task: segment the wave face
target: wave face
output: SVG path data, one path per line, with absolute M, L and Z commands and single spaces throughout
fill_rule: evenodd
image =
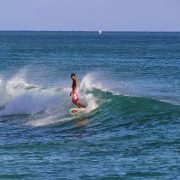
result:
M 1 128 L 0 139 L 0 159 L 1 165 L 0 178 L 32 179 L 36 178 L 55 179 L 60 176 L 69 179 L 154 179 L 177 179 L 179 172 L 178 156 L 180 127 L 179 64 L 178 59 L 180 59 L 178 42 L 180 42 L 180 35 L 171 33 L 104 33 L 100 36 L 95 33 L 49 32 L 0 32 L 0 54 L 6 61 L 1 61 L 0 74 L 0 124 Z M 74 106 L 69 95 L 71 90 L 71 81 L 70 76 L 72 72 L 76 72 L 79 82 L 79 90 L 81 102 L 87 106 L 86 112 L 77 116 L 71 116 L 68 110 Z
M 71 89 L 68 87 L 61 87 L 63 88 L 55 87 L 42 87 L 26 82 L 24 71 L 19 73 L 18 73 L 12 78 L 6 81 L 1 80 L 1 107 L 0 116 L 27 115 L 31 115 L 36 116 L 36 114 L 47 117 L 48 115 L 59 118 L 66 116 L 68 116 L 68 111 L 73 105 L 69 96 Z M 159 113 L 171 112 L 172 110 L 178 113 L 179 105 L 173 104 L 156 99 L 148 97 L 144 97 L 125 95 L 119 93 L 121 92 L 113 92 L 110 87 L 109 89 L 103 83 L 98 81 L 96 77 L 100 74 L 93 73 L 89 73 L 83 77 L 80 86 L 80 93 L 81 99 L 87 106 L 88 111 L 87 116 L 91 111 L 100 112 L 111 116 L 118 115 L 113 118 L 118 118 L 118 116 L 122 116 L 126 115 L 127 117 L 136 116 L 138 112 L 144 117 L 149 114 L 155 115 Z

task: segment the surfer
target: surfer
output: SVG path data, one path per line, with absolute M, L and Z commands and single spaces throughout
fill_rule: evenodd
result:
M 78 92 L 78 82 L 76 78 L 76 75 L 75 74 L 71 74 L 71 78 L 73 82 L 72 83 L 72 93 L 71 91 L 70 96 L 72 96 L 72 102 L 79 108 L 85 108 L 85 106 L 81 104 L 79 99 Z

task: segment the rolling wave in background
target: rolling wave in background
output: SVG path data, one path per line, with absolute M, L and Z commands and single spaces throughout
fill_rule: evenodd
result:
M 0 116 L 25 115 L 29 115 L 33 116 L 33 121 L 26 122 L 28 125 L 37 126 L 42 126 L 73 119 L 69 114 L 69 109 L 73 107 L 71 100 L 69 96 L 71 88 L 67 87 L 55 87 L 51 88 L 41 87 L 37 85 L 28 83 L 25 78 L 25 71 L 21 71 L 13 77 L 5 81 L 1 78 L 1 107 Z M 99 74 L 93 73 L 89 73 L 83 77 L 80 86 L 80 96 L 82 101 L 87 107 L 86 116 L 91 115 L 91 111 L 94 111 L 93 116 L 96 116 L 96 113 L 101 112 L 100 116 L 101 115 L 109 117 L 116 115 L 114 118 L 118 118 L 118 116 L 126 116 L 129 118 L 137 115 L 137 112 L 141 114 L 142 113 L 143 118 L 146 118 L 158 115 L 159 114 L 166 114 L 170 113 L 169 116 L 176 111 L 178 118 L 179 112 L 179 106 L 168 102 L 164 102 L 157 99 L 153 99 L 148 97 L 129 96 L 120 92 L 113 92 L 113 88 L 111 83 L 108 87 L 103 87 L 103 83 L 96 80 Z

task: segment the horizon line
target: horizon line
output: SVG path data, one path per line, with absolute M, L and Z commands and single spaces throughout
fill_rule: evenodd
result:
M 0 32 L 97 32 L 100 30 L 0 30 Z M 103 30 L 105 31 L 101 30 L 103 32 L 135 32 L 139 33 L 137 32 L 152 33 L 180 33 L 180 31 L 170 31 L 162 30 L 154 31 L 156 30 L 150 31 L 152 30 L 148 31 L 150 30 Z

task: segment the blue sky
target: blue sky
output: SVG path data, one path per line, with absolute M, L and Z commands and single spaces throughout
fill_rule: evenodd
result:
M 0 0 L 0 30 L 71 30 L 81 30 L 90 31 L 94 30 L 125 31 L 180 31 L 180 0 Z

